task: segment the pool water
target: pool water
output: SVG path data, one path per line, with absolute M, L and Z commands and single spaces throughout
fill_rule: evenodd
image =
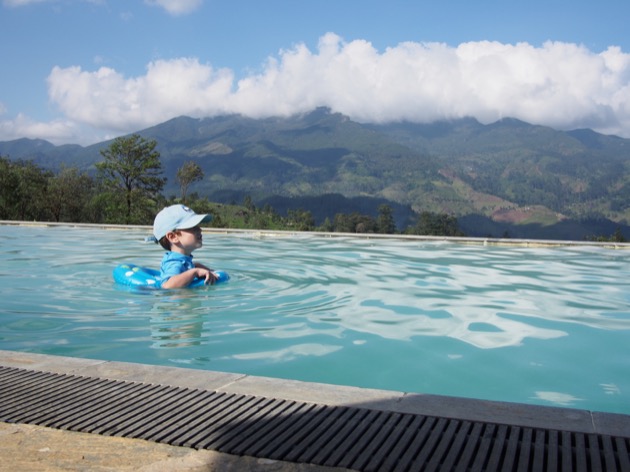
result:
M 204 247 L 195 252 L 196 259 L 232 275 L 229 283 L 206 288 L 171 291 L 138 291 L 114 285 L 111 270 L 122 261 L 157 268 L 163 251 L 157 245 L 144 241 L 150 230 L 121 230 L 62 227 L 0 226 L 3 244 L 0 253 L 0 349 L 211 370 L 402 391 L 569 407 L 630 414 L 630 251 L 588 246 L 543 248 L 501 247 L 415 240 L 371 239 L 311 235 L 267 236 L 256 233 L 221 235 L 204 233 Z

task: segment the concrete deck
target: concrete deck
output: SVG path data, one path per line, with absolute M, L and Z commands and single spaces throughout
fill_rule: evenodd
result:
M 341 469 L 327 467 L 278 461 L 268 459 L 237 456 L 206 450 L 199 450 L 162 444 L 136 439 L 101 436 L 94 434 L 65 431 L 33 425 L 0 423 L 0 471 L 15 472 L 107 471 L 162 472 L 207 472 L 212 471 L 233 472 L 337 472 Z

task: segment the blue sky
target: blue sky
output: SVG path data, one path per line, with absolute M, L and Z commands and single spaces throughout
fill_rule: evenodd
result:
M 443 0 L 439 1 L 359 0 L 0 0 L 0 55 L 3 72 L 0 76 L 0 139 L 41 138 L 52 142 L 88 144 L 137 131 L 180 115 L 199 117 L 238 113 L 254 117 L 285 116 L 325 105 L 360 122 L 412 121 L 421 122 L 472 116 L 487 124 L 507 116 L 560 129 L 589 128 L 630 138 L 630 34 L 626 33 L 630 9 L 629 0 L 576 1 L 560 0 L 498 1 Z

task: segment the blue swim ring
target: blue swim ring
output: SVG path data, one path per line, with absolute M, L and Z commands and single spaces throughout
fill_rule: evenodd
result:
M 114 281 L 119 284 L 132 287 L 145 288 L 153 288 L 157 289 L 161 288 L 161 283 L 160 272 L 156 270 L 131 264 L 122 264 L 113 269 L 113 275 Z M 215 284 L 227 282 L 230 278 L 227 272 L 220 270 L 214 270 L 213 272 L 217 277 Z M 188 286 L 190 288 L 204 286 L 204 279 L 197 279 Z

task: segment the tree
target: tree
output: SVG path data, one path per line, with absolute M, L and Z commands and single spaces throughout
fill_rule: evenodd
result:
M 47 203 L 54 220 L 58 222 L 63 221 L 82 222 L 91 220 L 90 216 L 86 213 L 93 195 L 94 185 L 93 179 L 85 173 L 80 173 L 78 169 L 74 167 L 67 167 L 63 166 L 59 173 L 50 177 L 48 181 L 48 186 Z
M 378 233 L 385 234 L 392 234 L 396 233 L 396 226 L 395 221 L 393 215 L 393 211 L 391 207 L 387 204 L 383 204 L 379 206 L 378 210 L 377 225 Z
M 464 236 L 463 232 L 459 229 L 457 219 L 453 216 L 445 214 L 439 214 L 427 211 L 424 211 L 419 214 L 418 220 L 412 232 L 419 235 L 448 236 Z
M 287 222 L 288 226 L 298 231 L 312 231 L 315 226 L 315 222 L 313 217 L 310 211 L 299 209 L 289 209 L 287 212 Z
M 377 229 L 377 223 L 375 219 L 368 215 L 364 215 L 357 212 L 354 212 L 350 214 L 345 214 L 339 213 L 335 215 L 333 224 L 335 232 L 362 233 L 375 233 Z
M 123 219 L 125 224 L 150 222 L 152 217 L 156 210 L 156 201 L 165 184 L 166 179 L 160 176 L 162 169 L 159 152 L 155 150 L 157 144 L 155 140 L 146 140 L 139 135 L 135 134 L 128 137 L 121 137 L 114 140 L 108 148 L 100 151 L 105 160 L 96 164 L 97 169 L 108 198 L 106 212 L 107 219 L 112 222 L 121 222 L 120 213 L 124 215 Z
M 204 172 L 198 164 L 192 161 L 186 161 L 178 170 L 176 176 L 177 180 L 180 184 L 182 202 L 186 204 L 186 196 L 189 185 L 195 182 L 202 180 L 204 176 Z
M 13 161 L 0 157 L 0 219 L 23 220 L 33 220 L 46 221 L 51 217 L 46 205 L 47 195 L 47 182 L 52 173 L 41 168 L 30 161 Z
M 243 200 L 243 206 L 248 209 L 247 210 L 251 211 L 255 211 L 256 209 L 255 205 L 251 196 L 250 195 L 246 195 Z
M 354 232 L 355 227 L 354 226 L 349 215 L 342 213 L 335 214 L 333 224 L 334 232 L 340 232 L 347 233 Z
M 627 242 L 627 240 L 624 236 L 621 227 L 617 227 L 615 231 L 612 235 L 608 236 L 593 236 L 585 238 L 588 240 L 600 242 Z
M 334 230 L 334 226 L 329 217 L 326 217 L 320 228 L 318 229 L 319 231 L 328 232 L 333 232 Z
M 0 219 L 15 219 L 14 212 L 17 205 L 19 196 L 16 193 L 19 179 L 12 162 L 7 158 L 0 157 Z
M 620 227 L 617 227 L 615 231 L 611 237 L 611 240 L 617 242 L 627 242 L 627 241 L 622 232 Z

